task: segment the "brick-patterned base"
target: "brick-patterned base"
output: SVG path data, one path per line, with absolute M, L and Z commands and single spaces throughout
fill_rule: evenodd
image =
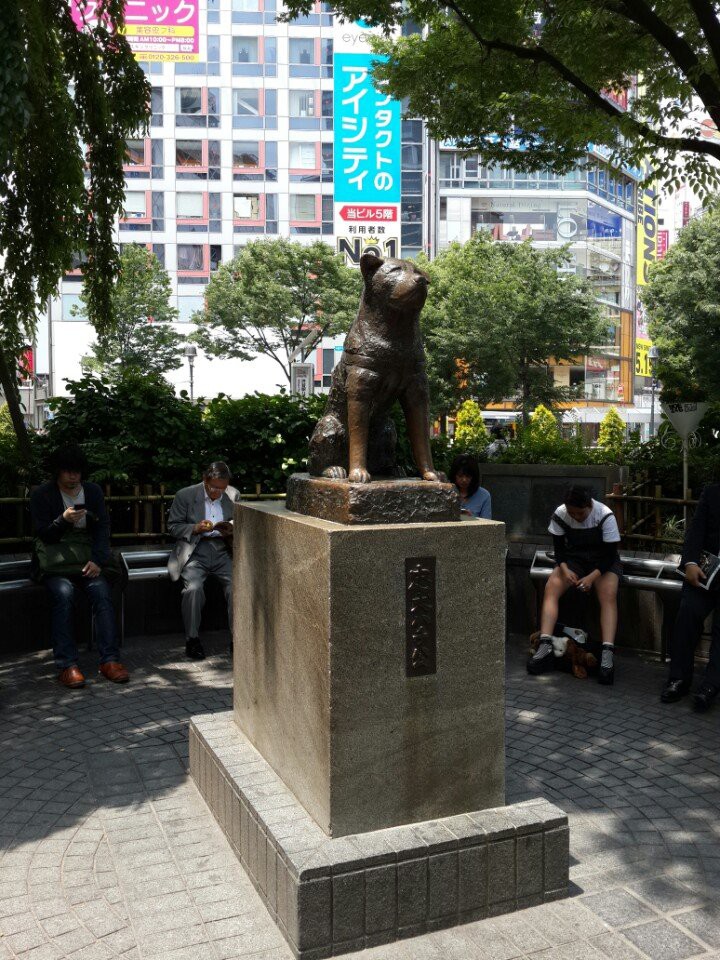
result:
M 547 801 L 539 800 L 332 840 L 325 835 L 270 767 L 236 727 L 229 713 L 193 717 L 190 726 L 190 773 L 293 952 L 300 960 L 315 960 L 507 912 L 567 895 L 569 834 L 566 814 Z

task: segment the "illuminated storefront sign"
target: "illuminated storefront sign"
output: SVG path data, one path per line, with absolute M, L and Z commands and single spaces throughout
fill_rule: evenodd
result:
M 125 0 L 125 24 L 123 32 L 138 60 L 156 62 L 168 61 L 181 62 L 199 61 L 199 0 Z M 97 9 L 99 5 L 98 0 L 71 0 L 71 12 L 78 29 L 95 26 L 98 21 Z

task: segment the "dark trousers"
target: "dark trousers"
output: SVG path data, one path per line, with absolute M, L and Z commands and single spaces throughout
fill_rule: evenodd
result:
M 708 591 L 685 583 L 682 588 L 680 605 L 671 642 L 670 679 L 691 680 L 693 675 L 695 650 L 702 634 L 704 622 L 709 614 L 713 613 L 709 661 L 704 676 L 704 681 L 716 687 L 720 687 L 720 614 L 717 609 L 720 605 L 720 591 Z
M 111 587 L 101 574 L 98 578 L 52 576 L 43 578 L 43 583 L 48 590 L 51 602 L 51 637 L 56 665 L 61 671 L 78 663 L 78 652 L 73 633 L 73 611 L 75 599 L 75 588 L 84 591 L 90 602 L 95 621 L 95 636 L 101 664 L 119 661 L 119 649 Z

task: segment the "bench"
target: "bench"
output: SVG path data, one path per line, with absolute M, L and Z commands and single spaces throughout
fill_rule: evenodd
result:
M 623 565 L 623 574 L 620 579 L 620 587 L 652 592 L 659 596 L 662 606 L 661 649 L 661 662 L 666 662 L 669 639 L 673 626 L 672 618 L 666 615 L 666 602 L 671 599 L 678 601 L 684 580 L 676 565 L 665 560 L 637 558 L 621 552 L 620 559 Z M 530 578 L 537 586 L 546 582 L 556 565 L 553 553 L 549 550 L 537 549 L 534 555 L 530 570 Z M 538 605 L 537 614 L 539 620 L 542 598 L 538 589 L 537 601 Z
M 12 593 L 39 586 L 38 582 L 30 577 L 31 565 L 31 560 L 27 558 L 0 562 L 0 594 L 7 593 Z M 95 616 L 90 614 L 90 633 L 88 643 L 88 650 L 93 648 L 95 634 Z
M 124 585 L 121 600 L 121 628 L 120 643 L 124 643 L 125 633 L 125 609 L 127 585 L 131 582 L 169 579 L 167 564 L 171 552 L 170 548 L 159 548 L 151 550 L 129 551 L 120 551 L 121 569 L 123 573 Z

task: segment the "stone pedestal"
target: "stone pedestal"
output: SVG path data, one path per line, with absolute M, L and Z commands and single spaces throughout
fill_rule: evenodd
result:
M 437 818 L 504 803 L 504 541 L 502 524 L 468 519 L 454 523 L 350 527 L 293 513 L 276 504 L 238 504 L 235 518 L 234 715 L 239 728 L 285 782 L 322 829 L 332 837 Z
M 297 958 L 314 960 L 565 896 L 568 882 L 568 827 L 564 812 L 541 800 L 504 807 L 504 525 L 470 518 L 454 522 L 350 526 L 288 511 L 282 504 L 237 504 L 235 518 L 234 713 L 193 718 L 190 733 L 190 772 Z
M 402 523 L 423 524 L 461 520 L 459 495 L 453 484 L 427 481 L 412 478 L 375 480 L 368 484 L 322 478 L 296 472 L 288 481 L 286 507 L 291 511 L 349 525 Z

